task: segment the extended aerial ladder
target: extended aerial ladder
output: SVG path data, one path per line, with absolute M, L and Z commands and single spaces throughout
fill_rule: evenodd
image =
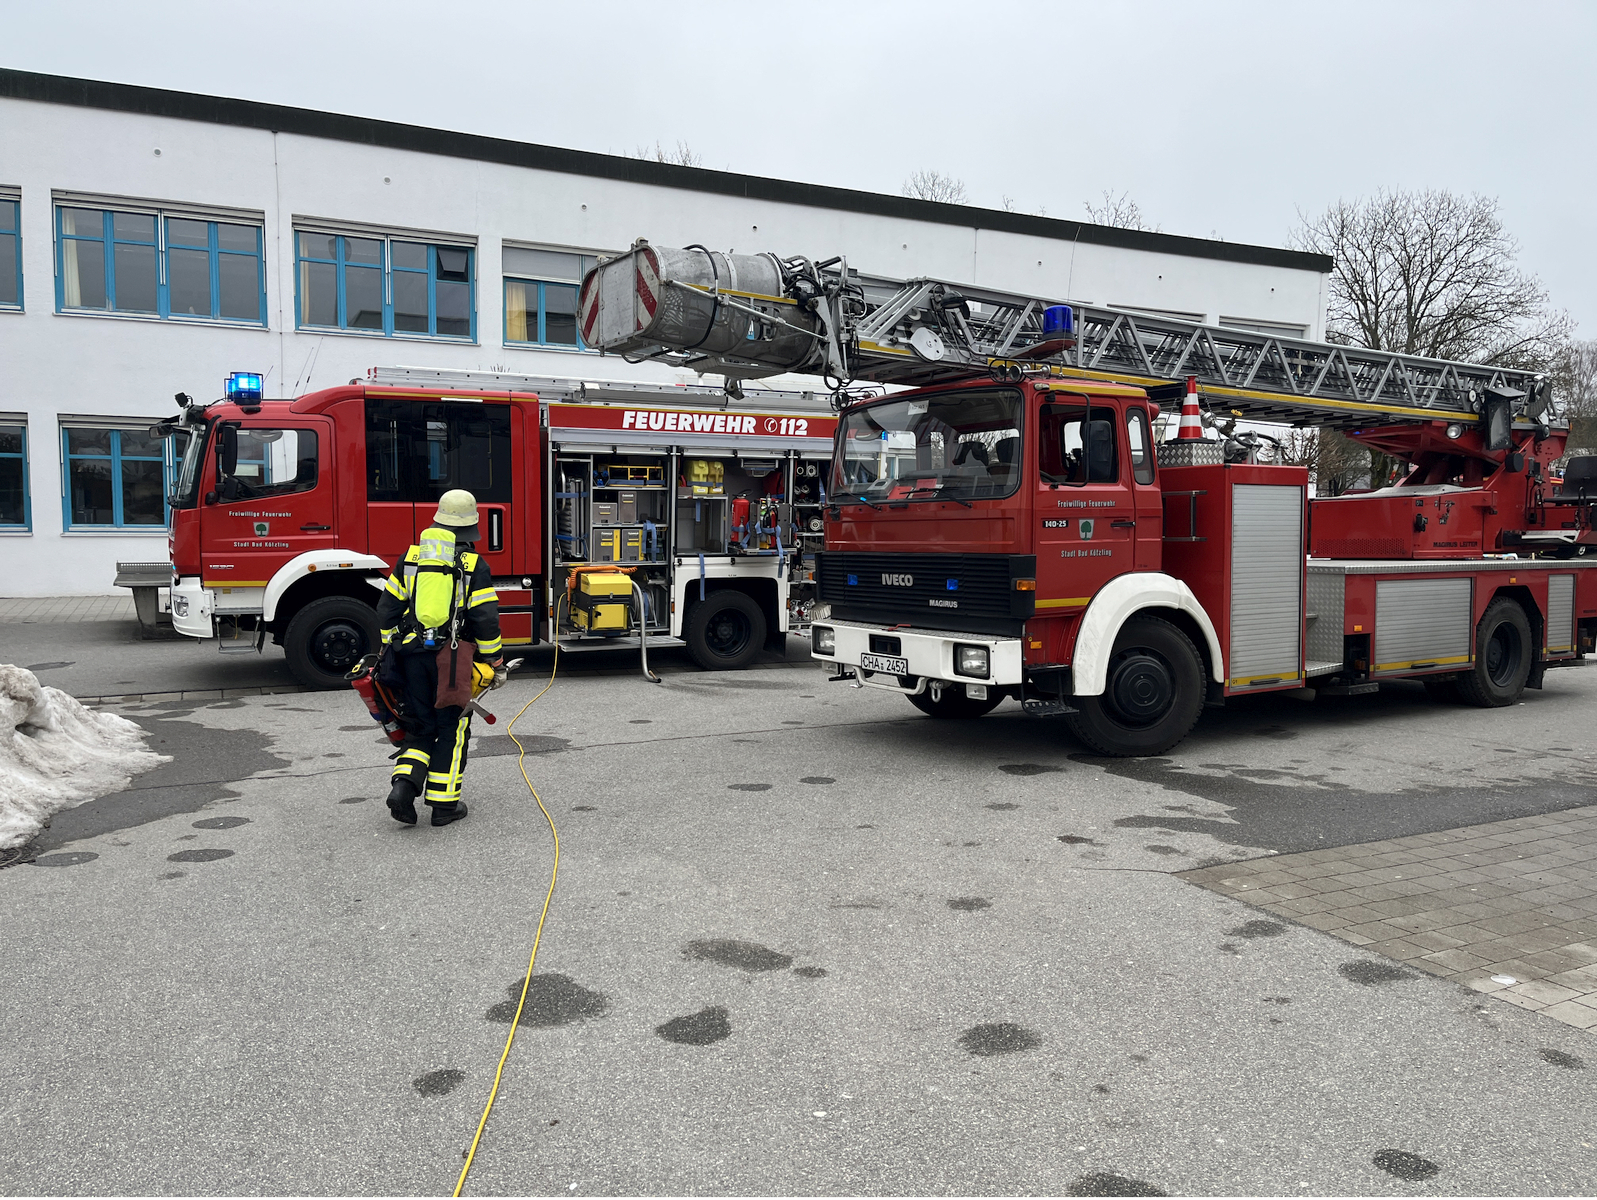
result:
M 1155 388 L 1193 377 L 1210 407 L 1248 420 L 1349 429 L 1416 421 L 1489 422 L 1493 449 L 1505 449 L 1510 424 L 1545 427 L 1551 385 L 1534 372 L 1323 343 L 924 278 L 909 280 L 893 290 L 862 285 L 842 257 L 824 261 L 656 247 L 640 239 L 627 254 L 601 262 L 584 280 L 578 304 L 584 341 L 604 351 L 724 374 L 734 391 L 742 380 L 784 373 L 819 375 L 840 394 L 854 383 L 918 386 L 990 375 L 1000 379 L 1052 373 Z

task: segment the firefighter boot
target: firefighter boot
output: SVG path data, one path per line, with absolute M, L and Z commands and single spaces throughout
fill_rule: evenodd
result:
M 446 802 L 429 802 L 432 812 L 431 824 L 435 827 L 444 826 L 464 818 L 468 815 L 467 805 L 462 801 Z
M 394 819 L 409 825 L 415 825 L 418 819 L 414 805 L 417 789 L 414 783 L 406 776 L 394 777 L 390 793 L 387 798 L 387 804 Z

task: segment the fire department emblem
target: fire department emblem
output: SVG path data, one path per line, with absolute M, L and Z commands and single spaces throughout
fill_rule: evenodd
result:
M 268 536 L 270 527 L 269 522 L 263 521 L 256 521 L 253 525 L 253 531 L 256 536 Z
M 1080 518 L 1078 522 L 1079 537 L 1083 540 L 1090 540 L 1093 536 L 1095 521 L 1090 518 Z

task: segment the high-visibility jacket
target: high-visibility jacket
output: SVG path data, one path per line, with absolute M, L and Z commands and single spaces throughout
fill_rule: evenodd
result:
M 460 582 L 457 595 L 461 639 L 475 642 L 478 657 L 484 659 L 497 658 L 502 652 L 497 596 L 487 563 L 475 552 L 459 552 Z M 400 634 L 400 645 L 409 646 L 420 641 L 422 634 L 415 621 L 406 619 L 414 610 L 419 569 L 424 561 L 423 545 L 412 545 L 388 579 L 377 607 L 377 616 L 383 641 L 388 643 Z M 448 628 L 438 631 L 442 644 L 448 644 Z

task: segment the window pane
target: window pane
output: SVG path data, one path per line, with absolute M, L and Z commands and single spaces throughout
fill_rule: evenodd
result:
M 536 341 L 538 310 L 538 283 L 507 280 L 505 291 L 506 317 L 506 340 L 516 342 Z
M 469 250 L 438 247 L 436 251 L 437 257 L 437 279 L 458 282 L 469 282 Z
M 20 304 L 17 282 L 17 236 L 13 234 L 0 234 L 0 304 Z
M 105 277 L 104 243 L 77 239 L 62 239 L 63 305 L 69 308 L 106 309 L 108 305 Z
M 506 247 L 503 251 L 503 268 L 506 273 L 536 276 L 542 278 L 576 281 L 581 279 L 581 259 L 578 255 L 553 251 L 535 250 Z
M 345 262 L 382 266 L 382 240 L 362 238 L 345 237 Z
M 469 285 L 460 283 L 448 283 L 440 281 L 435 286 L 435 297 L 437 313 L 436 334 L 450 336 L 470 336 L 470 312 L 471 298 Z
M 156 308 L 156 247 L 128 245 L 118 243 L 114 247 L 114 274 L 116 311 L 154 312 Z
M 161 458 L 164 454 L 164 439 L 151 438 L 146 430 L 121 430 L 120 435 L 120 452 L 123 457 L 146 457 Z
M 113 214 L 113 236 L 117 239 L 124 239 L 151 243 L 155 242 L 155 219 L 153 215 L 117 212 Z
M 71 520 L 73 524 L 111 525 L 114 521 L 111 480 L 112 464 L 109 459 L 70 460 L 69 481 Z
M 190 249 L 173 248 L 168 250 L 169 298 L 169 309 L 172 314 L 208 317 L 212 316 L 212 302 L 210 282 L 210 257 L 207 251 Z
M 23 452 L 24 426 L 6 425 L 0 427 L 0 454 L 19 454 Z
M 544 304 L 545 342 L 549 344 L 575 346 L 577 342 L 576 325 L 576 306 L 577 288 L 547 283 L 544 289 Z
M 245 251 L 254 254 L 259 252 L 259 227 L 226 223 L 218 223 L 217 227 L 219 248 L 225 250 Z
M 169 219 L 167 223 L 168 245 L 182 245 L 203 248 L 208 247 L 208 227 L 206 222 L 189 220 Z
M 377 269 L 349 267 L 346 271 L 345 294 L 347 319 L 346 323 L 349 328 L 382 330 L 383 326 L 383 272 Z
M 396 332 L 429 333 L 427 303 L 428 277 L 424 274 L 415 272 L 397 271 L 392 274 L 394 305 L 394 328 Z
M 9 458 L 0 458 L 0 525 L 22 525 L 25 520 L 25 499 L 23 483 L 24 471 L 24 460 L 19 457 Z
M 411 400 L 366 400 L 369 500 L 435 502 L 447 489 L 464 488 L 473 492 L 479 503 L 507 503 L 513 498 L 508 405 L 420 403 Z
M 260 321 L 261 317 L 261 292 L 259 274 L 259 259 L 252 255 L 225 253 L 218 255 L 220 285 L 220 316 L 224 318 Z
M 234 493 L 233 499 L 251 499 L 311 490 L 316 486 L 318 470 L 318 441 L 316 431 L 289 429 L 241 429 L 239 435 L 239 459 L 235 477 L 239 482 L 228 489 Z
M 302 261 L 300 265 L 300 325 L 337 326 L 337 268 L 334 264 Z
M 337 258 L 337 238 L 333 235 L 317 234 L 301 232 L 298 236 L 300 257 L 333 260 Z
M 392 267 L 396 268 L 426 270 L 428 265 L 427 256 L 428 246 L 424 244 L 396 241 L 391 244 Z
M 104 213 L 100 210 L 69 208 L 62 208 L 61 213 L 63 234 L 99 238 L 103 238 L 104 230 Z
M 111 452 L 112 433 L 108 429 L 78 429 L 67 429 L 67 442 L 69 455 L 91 454 L 109 456 Z
M 149 460 L 131 460 L 125 458 L 121 461 L 123 525 L 163 525 L 165 521 L 163 493 L 164 467 L 162 462 Z
M 10 230 L 15 231 L 18 227 L 18 213 L 19 205 L 17 201 L 0 201 L 0 230 Z

